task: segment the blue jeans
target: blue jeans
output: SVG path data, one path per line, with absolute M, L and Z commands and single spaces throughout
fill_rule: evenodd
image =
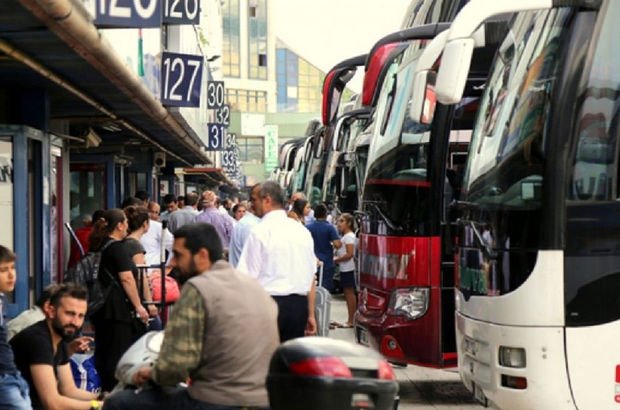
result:
M 0 410 L 31 410 L 32 408 L 29 393 L 29 387 L 26 381 L 19 374 L 0 374 Z
M 108 397 L 104 403 L 103 410 L 150 410 L 154 409 L 171 410 L 233 410 L 244 409 L 244 407 L 236 407 L 217 405 L 195 400 L 190 397 L 185 388 L 163 388 L 157 387 L 152 389 L 140 390 L 123 390 Z

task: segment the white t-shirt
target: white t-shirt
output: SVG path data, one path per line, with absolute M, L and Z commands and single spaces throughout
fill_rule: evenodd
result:
M 356 238 L 354 232 L 350 232 L 346 234 L 341 238 L 342 245 L 337 251 L 337 255 L 338 257 L 342 256 L 346 254 L 346 245 L 353 245 L 355 250 Z M 355 265 L 354 258 L 352 258 L 343 262 L 339 262 L 339 268 L 341 272 L 347 272 L 355 270 Z

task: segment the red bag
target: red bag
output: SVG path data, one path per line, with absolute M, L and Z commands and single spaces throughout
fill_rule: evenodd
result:
M 177 281 L 173 278 L 169 276 L 166 276 L 165 289 L 165 301 L 167 304 L 174 303 L 179 299 L 180 295 L 180 290 Z M 155 273 L 152 273 L 149 277 L 152 293 L 152 297 L 154 301 L 161 301 L 161 276 L 159 272 Z

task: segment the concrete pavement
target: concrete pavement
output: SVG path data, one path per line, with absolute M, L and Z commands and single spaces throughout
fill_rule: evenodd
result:
M 400 395 L 401 399 L 399 410 L 465 410 L 484 409 L 479 405 L 473 400 L 472 396 L 461 383 L 456 369 L 442 370 L 419 367 L 411 365 L 403 368 L 395 367 L 394 369 L 400 384 Z M 343 323 L 347 318 L 346 306 L 342 295 L 333 296 L 331 311 L 331 319 Z M 330 337 L 355 342 L 354 329 L 335 329 L 330 331 Z

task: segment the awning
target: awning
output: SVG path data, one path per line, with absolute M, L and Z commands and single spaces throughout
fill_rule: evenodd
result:
M 24 90 L 38 88 L 45 88 L 49 94 L 51 119 L 67 120 L 73 123 L 87 123 L 99 128 L 104 136 L 114 135 L 117 141 L 137 137 L 158 149 L 168 153 L 170 160 L 189 165 L 210 163 L 203 150 L 204 145 L 193 131 L 185 124 L 181 124 L 150 92 L 135 74 L 130 71 L 116 55 L 110 45 L 103 40 L 80 3 L 69 0 L 0 0 L 0 87 Z

